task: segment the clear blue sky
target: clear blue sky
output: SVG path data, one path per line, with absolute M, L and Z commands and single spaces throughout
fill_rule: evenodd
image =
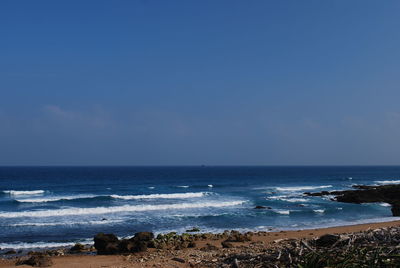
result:
M 188 165 L 197 164 L 220 165 L 281 165 L 400 164 L 400 1 L 343 0 L 333 1 L 231 1 L 161 1 L 7 1 L 0 1 L 0 165 Z

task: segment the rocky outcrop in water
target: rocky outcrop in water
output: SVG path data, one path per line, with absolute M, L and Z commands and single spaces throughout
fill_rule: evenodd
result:
M 400 185 L 386 185 L 376 186 L 354 185 L 355 190 L 333 191 L 329 192 L 325 191 L 314 193 L 306 192 L 305 195 L 312 196 L 319 196 L 332 195 L 336 197 L 333 200 L 340 202 L 360 204 L 363 203 L 379 203 L 377 202 L 389 203 L 392 207 L 392 212 L 393 216 L 400 216 Z

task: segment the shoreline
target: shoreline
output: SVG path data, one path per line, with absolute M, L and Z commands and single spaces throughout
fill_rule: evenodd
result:
M 343 222 L 343 224 L 338 224 L 328 225 L 324 227 L 320 226 L 300 228 L 292 227 L 285 229 L 281 228 L 269 227 L 264 229 L 251 229 L 249 228 L 229 229 L 229 231 L 237 231 L 243 233 L 262 233 L 264 232 L 269 233 L 292 232 L 326 229 L 335 228 L 343 228 L 351 226 L 359 226 L 363 225 L 387 223 L 399 221 L 400 223 L 400 217 L 390 216 L 383 218 L 360 220 L 353 223 L 347 222 Z M 68 249 L 72 247 L 76 244 L 80 244 L 84 245 L 88 247 L 93 246 L 93 243 L 89 243 L 87 241 L 93 242 L 93 238 L 85 238 L 80 241 L 74 242 L 60 242 L 61 246 L 53 246 L 47 247 L 45 241 L 43 246 L 37 247 L 1 247 L 0 251 L 9 251 L 7 250 L 24 251 L 26 255 L 26 253 L 30 251 L 41 252 L 41 251 L 63 249 Z M 167 234 L 171 232 L 177 233 L 179 236 L 185 233 L 194 234 L 210 234 L 217 235 L 223 233 L 222 231 L 216 232 L 199 231 L 197 232 L 179 232 L 171 230 L 170 232 L 166 232 L 154 233 L 157 237 L 158 234 Z M 1 252 L 0 259 L 4 259 L 7 255 Z M 19 256 L 24 255 L 24 253 L 17 255 Z M 54 242 L 48 242 L 48 244 L 52 244 Z M 126 237 L 121 237 L 119 237 L 122 239 Z M 130 237 L 134 234 L 127 236 Z M 27 244 L 29 242 L 24 242 Z
M 153 267 L 194 267 L 212 267 L 212 261 L 217 258 L 210 256 L 211 266 L 204 266 L 194 263 L 191 256 L 197 255 L 201 256 L 205 260 L 210 257 L 206 253 L 206 251 L 215 251 L 213 256 L 224 254 L 234 249 L 224 248 L 220 245 L 226 238 L 217 236 L 221 234 L 213 234 L 196 241 L 196 246 L 192 248 L 172 249 L 149 249 L 148 251 L 121 255 L 93 255 L 96 253 L 91 251 L 92 256 L 81 252 L 76 254 L 66 252 L 65 256 L 57 256 L 51 257 L 54 264 L 51 266 L 56 268 L 71 267 L 81 268 L 86 267 Z M 289 240 L 313 239 L 328 234 L 338 235 L 341 234 L 349 234 L 384 228 L 396 227 L 400 227 L 400 220 L 397 219 L 392 221 L 377 222 L 319 228 L 287 230 L 266 232 L 265 231 L 251 232 L 245 233 L 251 235 L 251 241 L 235 242 L 233 247 L 237 251 L 247 251 L 253 247 L 262 245 L 263 249 L 273 247 L 274 244 Z M 14 267 L 18 257 L 8 259 L 0 258 L 0 268 Z M 18 267 L 31 267 L 23 265 Z

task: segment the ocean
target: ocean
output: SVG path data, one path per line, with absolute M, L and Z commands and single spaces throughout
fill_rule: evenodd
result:
M 175 231 L 180 233 L 197 226 L 202 232 L 220 232 L 233 229 L 241 231 L 271 231 L 334 226 L 350 224 L 394 220 L 388 204 L 350 204 L 334 202 L 327 197 L 304 197 L 303 192 L 314 192 L 328 190 L 350 189 L 353 184 L 383 184 L 400 183 L 400 167 L 269 167 L 231 167 L 195 166 L 193 167 L 0 167 L 0 248 L 29 249 L 72 245 L 77 242 L 91 243 L 94 235 L 100 232 L 113 233 L 121 237 L 131 236 L 137 231 L 149 231 L 160 233 Z M 255 206 L 266 206 L 272 209 L 254 209 Z

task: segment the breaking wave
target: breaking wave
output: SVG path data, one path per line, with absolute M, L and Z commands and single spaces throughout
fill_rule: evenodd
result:
M 328 188 L 334 187 L 331 185 L 323 185 L 321 186 L 303 186 L 285 187 L 276 187 L 275 189 L 279 191 L 288 192 L 292 192 L 308 190 L 312 190 Z
M 202 197 L 211 193 L 203 192 L 191 192 L 189 193 L 181 193 L 163 194 L 159 194 L 139 195 L 111 195 L 112 198 L 119 199 L 129 200 L 134 199 L 176 199 L 193 198 Z
M 224 207 L 241 205 L 245 201 L 230 201 L 226 202 L 215 202 L 193 203 L 168 204 L 156 205 L 128 205 L 108 207 L 82 208 L 70 208 L 51 210 L 24 211 L 14 212 L 0 212 L 0 218 L 6 218 L 29 217 L 49 217 L 58 216 L 81 215 L 106 214 L 110 213 L 129 212 L 156 211 L 154 210 L 167 210 L 186 209 L 195 208 Z
M 400 184 L 400 180 L 384 180 L 380 181 L 375 181 L 375 183 L 382 184 Z
M 26 191 L 10 190 L 4 190 L 3 193 L 11 195 L 37 195 L 42 194 L 46 191 L 42 190 L 36 190 Z

